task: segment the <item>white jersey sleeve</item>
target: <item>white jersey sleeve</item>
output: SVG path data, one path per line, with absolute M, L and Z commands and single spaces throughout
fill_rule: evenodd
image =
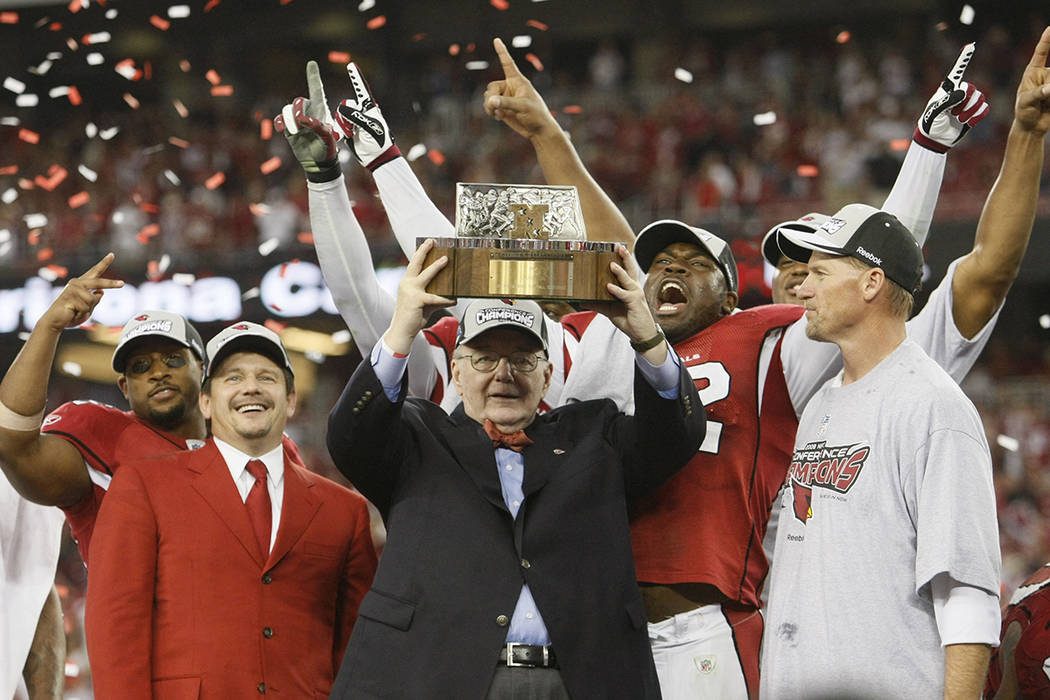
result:
M 344 179 L 341 175 L 333 181 L 322 183 L 308 182 L 310 220 L 319 264 L 336 306 L 359 348 L 369 349 L 374 347 L 389 325 L 393 316 L 394 298 L 379 285 L 365 235 L 352 210 Z M 409 362 L 409 395 L 428 397 L 437 377 L 425 338 L 418 336 L 414 342 Z
M 909 148 L 897 178 L 889 195 L 883 204 L 882 209 L 895 215 L 910 231 L 921 247 L 924 243 L 930 228 L 942 181 L 947 155 L 936 153 L 913 142 Z
M 804 315 L 783 330 L 784 338 L 781 347 L 781 359 L 789 396 L 797 416 L 801 416 L 806 405 L 820 387 L 829 379 L 842 369 L 842 359 L 838 348 L 834 343 L 810 340 L 805 332 L 807 322 Z
M 560 404 L 599 398 L 608 398 L 613 400 L 621 412 L 632 416 L 634 410 L 633 371 L 635 354 L 626 335 L 622 333 L 603 315 L 597 314 L 584 331 L 578 343 L 572 342 L 572 361 L 560 399 Z M 565 334 L 566 341 L 574 340 L 570 334 Z
M 416 249 L 416 237 L 448 237 L 456 235 L 454 227 L 429 198 L 407 161 L 403 158 L 396 158 L 373 171 L 373 176 L 395 236 L 406 257 L 410 257 Z
M 932 293 L 922 310 L 907 323 L 908 337 L 917 344 L 958 383 L 964 379 L 989 340 L 1002 307 L 1000 307 L 984 327 L 971 339 L 964 338 L 955 323 L 953 313 L 953 296 L 952 289 L 955 271 L 961 259 L 957 259 L 950 264 L 942 281 Z

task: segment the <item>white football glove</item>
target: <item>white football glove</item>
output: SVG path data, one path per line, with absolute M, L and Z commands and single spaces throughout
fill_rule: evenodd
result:
M 355 63 L 351 62 L 346 67 L 354 92 L 354 97 L 343 101 L 338 105 L 335 116 L 337 124 L 345 136 L 356 158 L 361 165 L 373 171 L 378 167 L 400 155 L 400 149 L 395 145 L 388 125 Z
M 989 106 L 983 93 L 970 84 L 961 80 L 974 52 L 975 45 L 971 43 L 964 46 L 954 66 L 927 104 L 918 121 L 913 139 L 919 144 L 938 153 L 944 153 L 958 143 L 969 130 L 989 114 Z
M 332 117 L 328 109 L 317 63 L 310 60 L 307 65 L 307 80 L 310 98 L 297 97 L 283 108 L 281 114 L 274 118 L 275 128 L 285 136 L 295 155 L 310 181 L 323 182 L 334 180 L 340 173 L 337 155 L 339 134 L 334 130 Z

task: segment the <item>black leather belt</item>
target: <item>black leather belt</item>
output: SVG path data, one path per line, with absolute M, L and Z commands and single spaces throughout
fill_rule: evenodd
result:
M 558 668 L 557 660 L 552 647 L 519 643 L 507 643 L 500 651 L 499 659 L 500 663 L 510 667 L 541 668 Z

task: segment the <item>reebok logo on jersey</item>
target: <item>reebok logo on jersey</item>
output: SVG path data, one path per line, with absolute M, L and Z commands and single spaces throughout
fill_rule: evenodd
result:
M 870 445 L 860 443 L 842 446 L 828 446 L 823 442 L 807 443 L 804 448 L 794 451 L 788 474 L 793 493 L 794 513 L 799 520 L 804 523 L 812 516 L 812 488 L 822 488 L 842 494 L 846 494 L 856 481 L 870 452 Z
M 882 266 L 882 261 L 879 257 L 868 251 L 861 246 L 857 246 L 856 254 L 861 256 L 873 262 L 877 266 Z

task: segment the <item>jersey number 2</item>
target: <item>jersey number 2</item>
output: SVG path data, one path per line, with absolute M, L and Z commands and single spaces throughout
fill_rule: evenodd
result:
M 696 382 L 706 379 L 707 385 L 702 388 L 698 388 L 699 397 L 703 405 L 707 407 L 728 397 L 730 393 L 731 376 L 721 362 L 714 361 L 687 367 L 690 377 Z M 706 435 L 698 451 L 706 453 L 717 454 L 720 448 L 720 442 L 723 424 L 719 422 L 708 419 L 706 423 Z

